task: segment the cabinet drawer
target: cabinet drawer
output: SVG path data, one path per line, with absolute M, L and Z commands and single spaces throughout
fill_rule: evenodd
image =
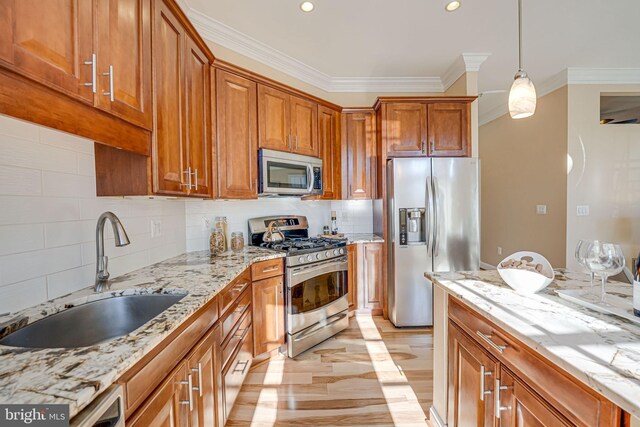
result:
M 229 415 L 245 379 L 249 372 L 253 359 L 252 355 L 253 349 L 253 335 L 250 328 L 240 347 L 231 360 L 223 370 L 222 375 L 222 388 L 224 407 L 225 422 Z
M 577 425 L 600 426 L 614 425 L 617 414 L 617 408 L 609 401 L 539 355 L 528 347 L 494 325 L 486 319 L 454 298 L 449 296 L 449 317 L 502 363 L 510 369 L 528 385 L 573 423 Z
M 249 310 L 251 305 L 251 289 L 247 288 L 234 304 L 230 308 L 228 312 L 222 320 L 222 338 L 224 343 L 236 324 L 247 310 Z
M 252 281 L 256 281 L 284 274 L 283 262 L 283 258 L 274 259 L 272 260 L 264 261 L 251 265 L 251 275 Z
M 220 316 L 224 315 L 244 290 L 249 287 L 251 280 L 251 273 L 249 269 L 244 271 L 225 288 L 218 296 L 219 310 Z
M 251 328 L 252 318 L 251 310 L 246 310 L 242 318 L 238 324 L 233 330 L 233 332 L 228 339 L 227 342 L 222 345 L 222 366 L 226 366 L 229 359 L 244 339 Z

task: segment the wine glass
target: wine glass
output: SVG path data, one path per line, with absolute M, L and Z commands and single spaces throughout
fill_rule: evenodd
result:
M 577 262 L 588 270 L 590 275 L 590 281 L 591 289 L 593 292 L 595 276 L 595 272 L 592 270 L 590 268 L 586 261 L 586 254 L 588 253 L 590 246 L 594 243 L 591 241 L 583 240 L 579 240 L 576 246 L 575 251 L 575 258 Z
M 601 302 L 605 302 L 605 298 L 606 294 L 605 289 L 606 282 L 609 276 L 618 274 L 623 270 L 625 263 L 625 259 L 621 247 L 616 244 L 600 242 L 596 240 L 590 246 L 586 254 L 586 262 L 591 270 L 600 276 L 602 281 L 601 290 Z

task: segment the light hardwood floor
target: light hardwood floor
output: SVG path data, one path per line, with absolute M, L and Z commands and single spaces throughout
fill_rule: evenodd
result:
M 360 315 L 351 319 L 348 329 L 302 354 L 294 360 L 283 357 L 276 357 L 253 368 L 244 385 L 226 426 L 425 426 L 432 397 L 432 328 L 396 329 L 390 322 L 377 317 Z

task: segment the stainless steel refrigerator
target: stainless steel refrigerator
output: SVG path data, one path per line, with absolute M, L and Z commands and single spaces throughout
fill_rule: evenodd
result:
M 475 158 L 400 158 L 389 160 L 387 166 L 388 239 L 387 243 L 389 298 L 389 317 L 395 326 L 424 326 L 433 324 L 433 285 L 423 277 L 425 272 L 440 272 L 478 270 L 480 246 L 479 233 L 479 160 Z

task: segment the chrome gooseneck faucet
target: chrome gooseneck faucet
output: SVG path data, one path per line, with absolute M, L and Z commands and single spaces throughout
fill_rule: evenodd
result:
M 128 236 L 122 224 L 117 216 L 111 212 L 104 212 L 98 219 L 96 229 L 96 242 L 97 254 L 96 277 L 94 288 L 95 292 L 101 292 L 105 287 L 108 289 L 108 282 L 109 277 L 108 266 L 108 257 L 104 255 L 104 227 L 107 220 L 111 222 L 114 233 L 116 247 L 121 247 L 130 244 Z

